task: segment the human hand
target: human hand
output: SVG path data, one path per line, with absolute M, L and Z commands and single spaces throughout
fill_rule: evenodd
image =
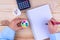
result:
M 52 18 L 48 23 L 48 27 L 51 34 L 52 34 L 56 33 L 57 29 L 57 25 L 53 25 L 51 21 L 56 22 L 58 22 L 56 20 Z
M 10 23 L 8 20 L 5 20 L 1 21 L 2 26 L 8 26 L 14 30 L 17 31 L 20 29 L 23 29 L 21 25 L 20 24 L 22 20 L 27 20 L 24 18 L 17 18 L 13 19 Z
M 16 31 L 23 29 L 21 25 L 17 25 L 20 23 L 21 23 L 22 20 L 26 20 L 23 18 L 16 18 L 14 19 L 10 22 L 9 27 Z

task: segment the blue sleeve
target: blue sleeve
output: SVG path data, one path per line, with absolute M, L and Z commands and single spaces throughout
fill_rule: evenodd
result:
M 7 26 L 0 34 L 0 40 L 14 40 L 15 33 L 16 32 Z
M 56 33 L 54 34 L 50 34 L 50 40 L 60 40 L 60 33 Z

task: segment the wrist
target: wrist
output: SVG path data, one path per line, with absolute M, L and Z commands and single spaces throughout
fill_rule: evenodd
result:
M 16 29 L 11 25 L 8 26 L 13 30 L 16 31 Z
M 50 30 L 50 34 L 55 34 L 56 32 L 56 30 Z

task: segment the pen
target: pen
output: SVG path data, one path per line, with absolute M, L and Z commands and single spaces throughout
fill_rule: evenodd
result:
M 57 25 L 60 24 L 60 22 L 55 22 L 51 21 L 51 22 L 53 25 Z

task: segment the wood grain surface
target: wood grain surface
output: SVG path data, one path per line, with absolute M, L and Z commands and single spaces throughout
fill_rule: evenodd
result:
M 27 9 L 28 10 L 34 8 L 47 4 L 50 6 L 53 18 L 54 18 L 58 21 L 60 21 L 60 0 L 30 0 L 31 6 L 31 8 Z M 15 17 L 12 15 L 12 14 L 15 8 L 16 10 L 17 7 L 16 0 L 0 0 L 0 22 L 2 20 L 6 20 L 6 19 L 10 21 Z M 23 30 L 20 30 L 16 33 L 15 40 L 34 40 L 34 38 L 30 27 L 27 28 Z M 23 10 L 22 12 L 22 16 L 21 14 L 20 18 L 27 18 L 26 15 L 25 11 L 27 11 L 25 10 Z M 6 27 L 4 26 L 0 26 L 0 32 Z M 48 40 L 50 39 L 45 39 Z

